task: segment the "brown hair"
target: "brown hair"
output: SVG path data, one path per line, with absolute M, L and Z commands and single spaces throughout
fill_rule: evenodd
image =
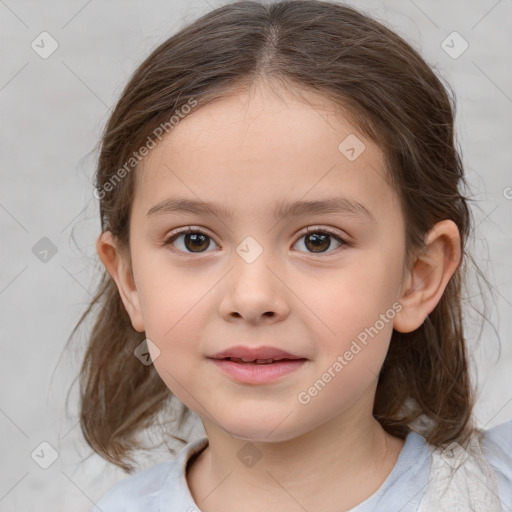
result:
M 423 418 L 426 441 L 434 446 L 456 440 L 463 443 L 476 429 L 471 421 L 475 397 L 470 380 L 466 344 L 463 331 L 461 287 L 465 282 L 467 260 L 466 241 L 472 224 L 467 199 L 460 190 L 465 181 L 461 158 L 454 142 L 454 101 L 433 71 L 410 45 L 381 23 L 343 4 L 316 0 L 294 0 L 266 5 L 251 1 L 232 2 L 205 15 L 163 42 L 142 62 L 125 87 L 104 131 L 96 176 L 102 231 L 111 231 L 129 258 L 129 228 L 130 212 L 135 186 L 133 153 L 146 144 L 156 128 L 193 100 L 199 107 L 263 80 L 286 85 L 293 91 L 308 90 L 320 93 L 349 114 L 361 131 L 383 149 L 392 184 L 397 192 L 406 223 L 407 265 L 412 263 L 415 252 L 423 248 L 424 236 L 439 220 L 450 219 L 456 223 L 461 235 L 463 259 L 435 309 L 417 330 L 406 334 L 393 331 L 389 350 L 380 374 L 374 405 L 374 415 L 388 433 L 403 438 L 415 424 L 418 432 Z M 75 327 L 73 334 L 96 304 L 102 306 L 95 316 L 80 374 L 81 427 L 88 444 L 103 457 L 127 471 L 132 471 L 133 450 L 143 447 L 138 435 L 153 423 L 161 412 L 169 412 L 172 395 L 152 365 L 144 366 L 134 355 L 134 350 L 146 337 L 134 330 L 113 280 L 105 269 L 95 297 Z M 183 405 L 178 427 L 190 411 Z M 115 174 L 124 167 L 123 178 L 114 183 Z

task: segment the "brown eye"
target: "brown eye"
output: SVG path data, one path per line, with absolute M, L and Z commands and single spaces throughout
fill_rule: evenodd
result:
M 311 249 L 312 252 L 323 252 L 329 248 L 331 244 L 330 235 L 314 233 L 305 236 L 305 244 L 308 249 Z
M 210 244 L 209 237 L 203 234 L 199 233 L 189 233 L 185 234 L 184 241 L 184 246 L 193 252 L 202 252 L 207 249 Z
M 303 244 L 307 251 L 311 253 L 326 253 L 331 248 L 333 238 L 338 243 L 338 247 L 349 244 L 343 240 L 340 236 L 324 228 L 323 229 L 311 230 L 301 236 L 297 242 L 297 245 L 303 238 L 304 240 Z M 336 246 L 333 250 L 337 248 Z
M 177 249 L 177 251 L 186 254 L 196 254 L 208 252 L 212 242 L 216 245 L 212 238 L 208 235 L 201 231 L 189 229 L 172 234 L 165 242 L 164 245 L 171 245 Z M 349 246 L 351 245 L 338 235 L 326 228 L 310 230 L 305 234 L 300 237 L 296 244 L 299 244 L 304 238 L 303 244 L 307 252 L 314 254 L 320 254 L 329 253 L 341 246 Z M 333 245 L 333 239 L 338 246 L 334 246 L 334 250 L 329 250 Z
M 189 229 L 188 231 L 176 233 L 166 240 L 165 245 L 174 245 L 180 252 L 189 253 L 199 253 L 206 252 L 212 242 L 212 238 L 200 231 L 194 231 Z

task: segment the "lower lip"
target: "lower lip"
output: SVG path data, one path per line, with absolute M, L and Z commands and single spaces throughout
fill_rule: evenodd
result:
M 269 364 L 239 363 L 229 360 L 215 359 L 211 359 L 215 365 L 238 382 L 252 384 L 261 384 L 273 381 L 298 369 L 306 362 L 306 359 L 286 360 L 274 362 Z

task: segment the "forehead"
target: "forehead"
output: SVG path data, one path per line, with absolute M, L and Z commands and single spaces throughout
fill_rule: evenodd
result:
M 230 95 L 194 110 L 180 121 L 149 154 L 137 171 L 138 179 L 135 202 L 148 207 L 173 195 L 223 202 L 236 212 L 241 206 L 246 212 L 253 208 L 257 210 L 283 199 L 315 198 L 338 192 L 364 203 L 371 204 L 375 215 L 384 215 L 394 199 L 387 172 L 383 154 L 379 147 L 362 134 L 340 110 L 326 98 L 310 92 L 300 92 L 301 98 L 282 90 L 276 90 L 269 87 L 257 87 L 248 91 Z

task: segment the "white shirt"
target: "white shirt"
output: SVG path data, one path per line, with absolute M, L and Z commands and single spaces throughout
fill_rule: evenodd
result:
M 441 452 L 430 447 L 422 436 L 411 430 L 408 435 L 393 469 L 379 489 L 363 502 L 350 510 L 350 512 L 469 512 L 512 512 L 512 420 L 485 431 L 481 443 L 471 445 L 478 450 L 476 454 L 469 447 L 467 452 L 454 442 L 449 451 Z M 194 502 L 186 481 L 186 465 L 191 456 L 205 448 L 209 441 L 205 437 L 189 443 L 181 449 L 174 459 L 157 465 L 128 477 L 111 488 L 97 504 L 92 512 L 201 512 L 199 506 Z

